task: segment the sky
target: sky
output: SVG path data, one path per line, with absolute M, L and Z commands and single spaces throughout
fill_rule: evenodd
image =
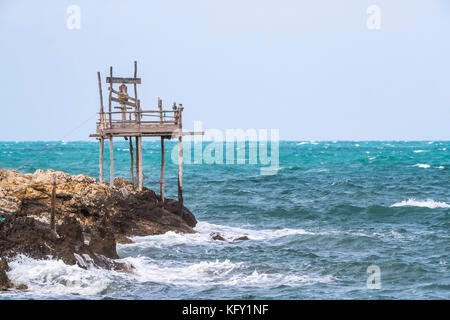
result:
M 138 60 L 138 76 L 142 78 L 139 95 L 143 109 L 155 109 L 158 95 L 166 108 L 175 101 L 184 105 L 183 126 L 191 130 L 196 120 L 202 121 L 203 129 L 279 129 L 281 140 L 450 140 L 450 0 L 271 0 L 208 0 L 118 1 L 56 0 L 50 1 L 0 0 L 0 34 L 1 38 L 0 81 L 0 141 L 43 140 L 89 140 L 88 136 L 95 131 L 96 113 L 99 109 L 97 70 L 104 78 L 112 65 L 116 76 L 133 76 L 133 61 Z M 380 9 L 380 29 L 369 29 L 366 21 L 372 17 L 366 11 L 373 4 Z M 73 16 L 66 11 L 72 4 L 80 8 L 80 28 L 68 28 L 67 23 Z

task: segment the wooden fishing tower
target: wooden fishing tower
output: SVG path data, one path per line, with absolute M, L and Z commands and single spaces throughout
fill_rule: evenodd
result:
M 100 141 L 100 182 L 103 182 L 104 144 L 105 139 L 109 139 L 110 167 L 110 184 L 113 185 L 114 179 L 114 158 L 113 137 L 122 137 L 129 141 L 131 162 L 130 171 L 130 179 L 139 191 L 143 189 L 144 178 L 142 160 L 142 137 L 161 137 L 161 157 L 160 190 L 162 203 L 164 203 L 164 178 L 165 156 L 164 139 L 178 138 L 178 200 L 179 210 L 183 209 L 182 182 L 182 136 L 187 135 L 203 135 L 205 132 L 182 132 L 182 118 L 183 106 L 174 102 L 171 110 L 163 110 L 162 100 L 158 98 L 158 110 L 146 110 L 141 108 L 141 104 L 137 92 L 137 85 L 141 83 L 141 78 L 137 78 L 137 62 L 134 61 L 134 78 L 113 77 L 113 70 L 111 66 L 109 77 L 106 77 L 106 82 L 109 86 L 108 110 L 104 111 L 101 77 L 100 72 L 97 73 L 100 99 L 100 111 L 95 134 L 89 135 Z M 127 84 L 134 86 L 134 96 L 129 96 Z M 133 138 L 135 138 L 136 152 L 135 161 L 133 151 Z M 113 84 L 120 84 L 118 90 L 114 89 Z M 136 178 L 134 181 L 134 160 L 136 169 Z

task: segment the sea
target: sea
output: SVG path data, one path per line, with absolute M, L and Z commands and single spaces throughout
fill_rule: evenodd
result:
M 192 151 L 193 142 L 184 143 L 183 191 L 185 204 L 194 214 L 198 221 L 195 234 L 180 234 L 173 232 L 155 236 L 134 237 L 132 244 L 118 245 L 119 260 L 134 265 L 134 273 L 124 273 L 99 269 L 92 265 L 88 270 L 56 260 L 36 260 L 20 255 L 10 262 L 9 278 L 16 284 L 26 284 L 29 290 L 1 292 L 0 299 L 450 299 L 450 141 L 280 141 L 269 153 L 276 168 L 269 174 L 260 169 L 271 165 L 252 156 L 254 145 L 250 142 L 233 145 L 235 158 L 226 160 L 225 143 L 216 143 L 213 149 L 204 141 L 196 158 Z M 38 169 L 51 169 L 97 177 L 99 173 L 99 143 L 81 141 L 19 142 L 0 142 L 0 167 L 31 173 Z M 158 192 L 161 156 L 159 140 L 145 140 L 143 144 L 143 164 L 146 186 Z M 166 198 L 177 198 L 177 171 L 175 142 L 166 142 Z M 128 140 L 117 140 L 114 145 L 115 171 L 117 176 L 129 178 L 130 160 Z M 109 146 L 105 145 L 105 178 L 109 180 Z M 227 241 L 211 240 L 211 232 L 219 232 Z M 231 241 L 239 236 L 248 236 L 248 241 Z M 209 152 L 210 157 L 201 158 L 204 152 Z

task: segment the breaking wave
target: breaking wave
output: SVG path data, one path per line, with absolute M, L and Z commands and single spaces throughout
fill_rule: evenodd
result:
M 450 208 L 450 205 L 444 202 L 438 202 L 431 199 L 430 199 L 423 201 L 419 201 L 415 199 L 408 199 L 408 200 L 395 203 L 390 207 L 406 207 L 404 206 L 418 207 L 437 208 Z

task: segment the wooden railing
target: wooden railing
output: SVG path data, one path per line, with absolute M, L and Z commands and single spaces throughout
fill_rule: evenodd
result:
M 158 110 L 120 111 L 116 111 L 99 113 L 100 117 L 99 121 L 97 123 L 98 129 L 107 129 L 117 127 L 135 127 L 151 125 L 174 125 L 178 126 L 181 112 L 181 108 L 177 110 Z

